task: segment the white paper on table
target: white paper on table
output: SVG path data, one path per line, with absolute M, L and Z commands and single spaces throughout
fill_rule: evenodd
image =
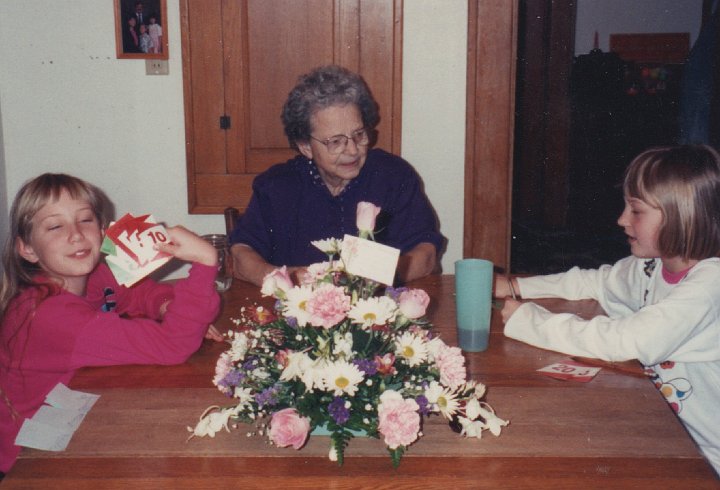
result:
M 15 440 L 15 445 L 39 449 L 53 451 L 63 451 L 69 443 L 74 431 L 67 427 L 60 427 L 43 423 L 37 422 L 32 419 L 25 419 L 23 424 Z
M 399 249 L 350 235 L 344 235 L 342 247 L 340 254 L 346 269 L 349 273 L 370 279 L 386 285 L 392 285 L 400 253 Z
M 15 440 L 16 445 L 51 451 L 63 451 L 69 443 L 75 431 L 99 397 L 98 395 L 71 390 L 62 383 L 58 383 L 48 394 L 45 401 L 49 405 L 43 405 L 35 414 L 32 419 L 25 419 Z
M 50 405 L 59 408 L 75 410 L 86 414 L 92 407 L 99 397 L 99 395 L 75 391 L 70 389 L 62 383 L 58 383 L 46 396 L 45 402 Z
M 31 420 L 35 422 L 59 428 L 66 428 L 74 432 L 79 427 L 87 412 L 83 412 L 72 409 L 65 409 L 47 405 L 43 405 L 35 414 Z

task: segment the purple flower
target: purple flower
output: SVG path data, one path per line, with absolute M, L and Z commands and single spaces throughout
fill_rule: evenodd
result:
M 239 370 L 235 369 L 229 372 L 218 384 L 225 387 L 231 387 L 238 386 L 245 378 L 245 374 Z
M 415 399 L 416 402 L 419 408 L 419 413 L 424 416 L 428 416 L 430 412 L 430 408 L 428 400 L 425 396 L 426 395 L 418 395 Z
M 340 397 L 334 397 L 333 401 L 328 405 L 328 410 L 330 414 L 334 420 L 338 425 L 344 425 L 348 420 L 350 415 L 349 411 L 345 406 L 345 400 Z
M 377 373 L 377 367 L 376 363 L 372 360 L 368 359 L 356 359 L 352 362 L 358 369 L 364 372 L 367 376 L 371 376 Z
M 409 289 L 410 288 L 404 287 L 395 288 L 393 287 L 387 287 L 385 291 L 385 295 L 388 296 L 397 302 L 398 301 L 401 294 Z
M 251 371 L 255 369 L 258 365 L 259 364 L 259 360 L 257 357 L 253 356 L 254 357 L 249 357 L 242 365 L 242 369 L 246 370 L 247 371 Z
M 272 406 L 277 405 L 278 401 L 277 397 L 279 389 L 277 385 L 267 388 L 256 395 L 255 400 L 260 408 L 266 406 Z

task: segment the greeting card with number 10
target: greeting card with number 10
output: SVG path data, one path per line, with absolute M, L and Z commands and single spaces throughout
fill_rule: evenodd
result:
M 156 244 L 169 242 L 169 236 L 164 226 L 155 222 L 154 218 L 148 214 L 136 217 L 130 214 L 126 214 L 109 226 L 101 247 L 101 252 L 107 254 L 106 261 L 117 281 L 124 286 L 131 286 L 167 262 L 172 257 L 168 254 L 153 249 Z

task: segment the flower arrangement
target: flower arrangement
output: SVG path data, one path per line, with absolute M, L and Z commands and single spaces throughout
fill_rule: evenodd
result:
M 328 261 L 309 266 L 296 286 L 284 266 L 264 278 L 261 293 L 276 298 L 274 312 L 257 305 L 244 308 L 240 319 L 234 320 L 238 328 L 227 333 L 230 348 L 219 357 L 213 382 L 220 391 L 237 400 L 230 408 L 211 407 L 202 415 L 191 436 L 213 436 L 221 429 L 229 430 L 230 420 L 256 424 L 275 446 L 300 449 L 314 430 L 330 435 L 329 459 L 342 464 L 345 449 L 352 438 L 360 434 L 383 439 L 396 467 L 408 446 L 422 437 L 422 418 L 440 413 L 464 436 L 480 438 L 485 429 L 497 436 L 508 422 L 499 418 L 483 399 L 486 386 L 466 378 L 465 360 L 459 348 L 450 346 L 434 335 L 425 314 L 430 299 L 424 290 L 384 287 L 378 283 L 348 272 L 340 256 L 342 240 L 333 238 L 312 243 L 328 255 Z M 360 238 L 372 238 L 379 208 L 370 203 L 360 203 L 356 212 Z

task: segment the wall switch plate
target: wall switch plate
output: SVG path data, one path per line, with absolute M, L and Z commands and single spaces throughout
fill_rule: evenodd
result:
M 146 59 L 146 75 L 168 75 L 169 71 L 168 60 L 150 59 Z

